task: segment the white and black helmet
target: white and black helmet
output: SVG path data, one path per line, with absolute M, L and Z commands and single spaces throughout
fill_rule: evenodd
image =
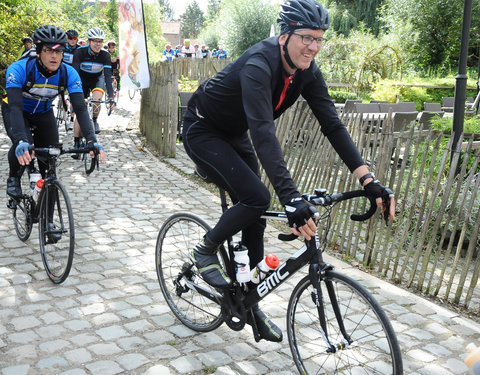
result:
M 105 35 L 102 29 L 101 29 L 97 27 L 92 27 L 94 28 L 89 29 L 87 33 L 87 39 L 89 40 L 96 39 L 100 39 L 104 40 L 105 39 Z
M 277 22 L 281 29 L 281 34 L 292 32 L 298 29 L 316 29 L 327 30 L 330 24 L 330 19 L 329 14 L 325 7 L 316 0 L 288 0 L 280 6 L 281 8 Z

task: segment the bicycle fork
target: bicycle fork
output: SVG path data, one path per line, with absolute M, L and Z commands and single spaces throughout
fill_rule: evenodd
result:
M 314 262 L 310 265 L 310 269 L 309 271 L 311 282 L 314 288 L 311 297 L 317 308 L 322 336 L 328 347 L 327 353 L 336 353 L 336 352 L 347 348 L 353 341 L 350 336 L 347 334 L 336 296 L 333 284 L 326 276 L 327 271 L 333 270 L 333 266 L 327 263 L 319 264 Z M 334 314 L 340 330 L 344 338 L 344 339 L 337 343 L 332 343 L 329 338 L 326 320 L 325 309 L 323 298 L 323 293 L 320 284 L 322 280 L 325 283 Z

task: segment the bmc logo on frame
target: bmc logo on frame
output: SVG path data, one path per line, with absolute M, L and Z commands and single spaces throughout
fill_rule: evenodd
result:
M 266 278 L 263 282 L 258 285 L 257 290 L 258 293 L 260 297 L 262 297 L 269 293 L 272 290 L 283 280 L 289 276 L 289 272 L 288 271 L 282 274 L 282 270 L 286 265 L 286 263 L 285 263 L 279 267 L 273 274 Z

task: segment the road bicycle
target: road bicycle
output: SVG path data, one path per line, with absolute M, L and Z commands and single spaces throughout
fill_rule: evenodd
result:
M 59 94 L 56 106 L 56 117 L 57 125 L 60 129 L 63 123 L 66 132 L 73 130 L 73 126 L 74 118 L 73 114 L 70 109 L 70 103 L 68 95 L 63 98 Z
M 113 108 L 114 107 L 112 106 L 116 104 L 114 100 L 115 99 L 104 100 L 94 99 L 90 96 L 87 101 L 87 107 L 89 115 L 91 119 L 93 118 L 94 108 L 96 108 L 103 103 L 105 104 L 107 111 L 107 115 L 110 116 L 112 112 Z
M 119 101 L 120 84 L 119 86 L 118 82 L 120 81 L 116 80 L 120 78 L 118 76 L 118 78 L 114 75 L 112 75 L 112 84 L 113 92 L 112 99 L 117 105 Z M 109 104 L 107 103 L 104 103 L 108 111 L 109 108 Z
M 36 158 L 45 162 L 48 166 L 38 198 L 34 195 L 30 185 L 30 168 L 26 168 L 28 173 L 24 173 L 21 180 L 23 195 L 17 198 L 9 197 L 7 205 L 12 211 L 13 221 L 16 233 L 20 240 L 27 241 L 30 236 L 34 223 L 40 224 L 38 229 L 40 250 L 45 270 L 52 282 L 56 284 L 62 283 L 68 277 L 72 264 L 74 252 L 74 220 L 72 208 L 67 191 L 56 175 L 56 169 L 61 155 L 75 153 L 88 153 L 92 150 L 86 148 L 76 149 L 63 149 L 61 145 L 42 148 L 32 146 L 28 149 L 35 152 Z M 94 149 L 94 154 L 98 156 L 98 150 Z M 91 168 L 95 168 L 95 163 L 92 163 Z
M 322 255 L 326 242 L 320 243 L 318 234 L 296 251 L 252 290 L 235 281 L 227 290 L 217 290 L 206 283 L 190 259 L 191 251 L 211 228 L 204 220 L 190 213 L 175 213 L 166 220 L 159 231 L 155 252 L 157 276 L 164 298 L 175 316 L 186 326 L 196 331 L 207 332 L 216 329 L 224 322 L 232 329 L 237 331 L 244 328 L 248 316 L 254 321 L 251 308 L 277 288 L 299 270 L 308 264 L 308 275 L 302 277 L 291 293 L 287 311 L 287 331 L 289 344 L 294 362 L 300 374 L 403 374 L 403 368 L 401 352 L 395 333 L 387 316 L 379 304 L 370 293 L 355 280 L 334 270 L 333 266 L 325 262 Z M 303 195 L 304 199 L 323 210 L 316 220 L 326 223 L 325 238 L 333 206 L 342 201 L 366 196 L 365 191 L 361 190 L 327 195 L 324 189 L 316 189 L 314 194 Z M 231 279 L 235 280 L 235 266 L 233 261 L 234 241 L 230 238 L 220 248 L 218 253 L 220 262 Z M 350 215 L 352 220 L 360 221 L 370 218 L 376 211 L 375 199 L 369 198 L 370 206 L 366 213 Z M 268 211 L 262 216 L 267 219 L 286 220 L 285 212 Z M 220 189 L 222 211 L 229 209 L 225 192 Z M 255 340 L 259 342 L 260 338 L 255 323 L 252 327 Z M 280 234 L 279 240 L 292 240 L 296 236 Z
M 85 174 L 90 175 L 96 167 L 97 171 L 99 169 L 99 165 L 98 158 L 92 156 L 88 153 L 83 153 L 81 157 L 82 163 L 84 164 Z M 108 112 L 107 113 L 110 117 L 112 110 L 112 103 L 115 104 L 115 100 L 100 100 L 94 99 L 90 96 L 87 101 L 87 107 L 90 119 L 94 119 L 93 118 L 94 105 L 100 105 L 104 102 L 107 107 Z M 80 148 L 85 148 L 87 143 L 86 139 L 82 135 L 80 143 Z M 95 163 L 95 167 L 92 167 Z

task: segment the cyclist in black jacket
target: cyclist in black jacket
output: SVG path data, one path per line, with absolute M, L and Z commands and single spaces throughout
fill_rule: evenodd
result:
M 87 31 L 88 45 L 77 48 L 74 53 L 72 65 L 78 72 L 81 78 L 85 98 L 88 98 L 91 91 L 93 99 L 98 100 L 102 100 L 106 88 L 108 99 L 113 97 L 111 59 L 109 52 L 103 49 L 105 34 L 100 28 L 94 27 Z M 100 127 L 97 120 L 101 107 L 97 102 L 93 107 L 93 122 L 96 134 L 100 133 Z M 74 146 L 78 147 L 80 140 L 80 131 L 75 121 L 74 134 Z M 114 106 L 113 101 L 110 105 Z
M 205 280 L 216 288 L 227 288 L 231 282 L 223 272 L 216 255 L 219 245 L 229 236 L 242 231 L 242 243 L 248 248 L 251 265 L 256 265 L 263 257 L 263 238 L 266 222 L 259 217 L 270 206 L 270 192 L 259 178 L 258 157 L 285 210 L 292 233 L 311 239 L 317 228 L 312 218 L 312 207 L 302 199 L 286 166 L 280 145 L 276 137 L 274 119 L 278 117 L 302 95 L 309 105 L 320 124 L 322 130 L 342 159 L 362 184 L 369 194 L 377 198 L 377 205 L 382 206 L 383 199 L 390 200 L 389 216 L 394 217 L 394 199 L 386 188 L 379 183 L 369 171 L 343 123 L 339 119 L 321 72 L 314 60 L 322 45 L 324 32 L 329 26 L 330 19 L 327 10 L 315 0 L 290 0 L 282 5 L 277 22 L 281 28 L 281 35 L 263 40 L 252 47 L 217 75 L 200 86 L 190 100 L 184 121 L 183 140 L 187 153 L 211 180 L 228 191 L 235 205 L 223 214 L 216 225 L 192 251 L 192 258 Z M 261 337 L 271 341 L 282 341 L 282 331 L 270 321 L 257 306 L 253 311 Z M 247 133 L 250 130 L 251 143 Z

